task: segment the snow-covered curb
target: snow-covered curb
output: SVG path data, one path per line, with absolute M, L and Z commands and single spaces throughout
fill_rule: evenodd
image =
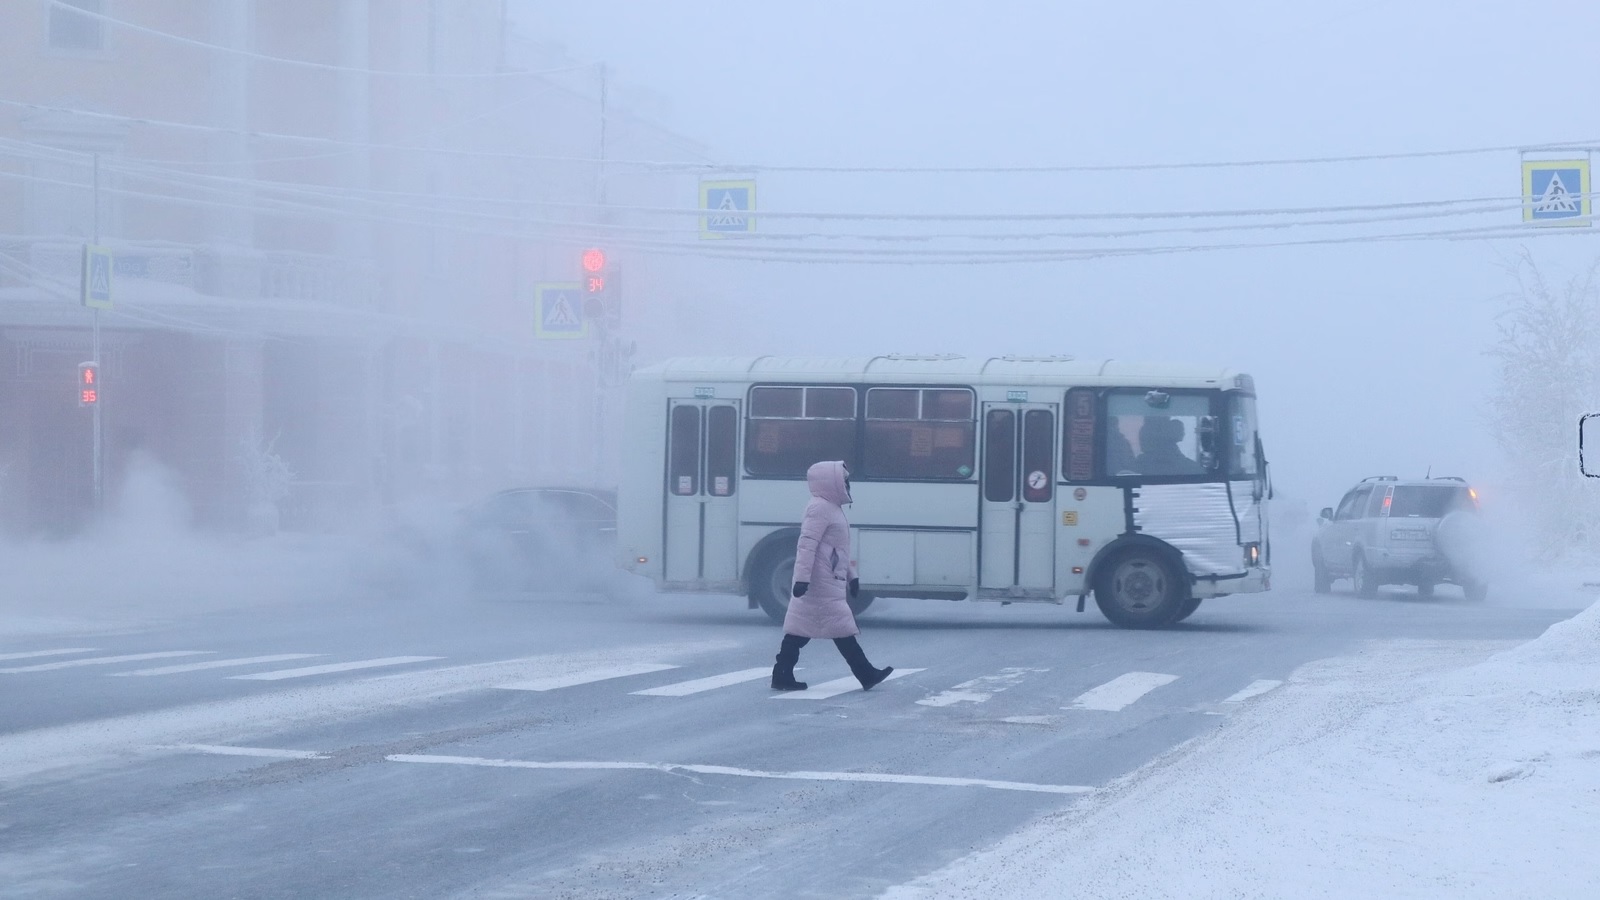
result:
M 1483 658 L 1495 648 L 1484 644 L 1381 641 L 1358 655 L 1305 666 L 1283 688 L 1253 702 L 1218 730 L 1063 812 L 1045 818 L 994 846 L 884 895 L 885 900 L 918 900 L 982 896 L 1011 898 L 1474 897 L 1590 898 L 1600 896 L 1600 625 L 1599 603 L 1530 642 Z

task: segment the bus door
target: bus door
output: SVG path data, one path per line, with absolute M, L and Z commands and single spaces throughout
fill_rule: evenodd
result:
M 738 518 L 736 495 L 738 484 L 739 412 L 738 401 L 672 400 L 669 407 L 667 443 L 665 544 L 663 552 L 665 580 L 672 582 L 730 583 L 738 580 L 737 550 Z
M 981 549 L 979 588 L 985 590 L 1053 591 L 1055 534 L 1055 475 L 1056 408 L 1055 404 L 985 403 L 984 408 L 980 533 Z

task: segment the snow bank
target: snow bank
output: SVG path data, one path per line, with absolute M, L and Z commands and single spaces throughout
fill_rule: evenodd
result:
M 886 900 L 913 900 L 981 896 L 1016 898 L 1403 897 L 1600 897 L 1600 603 L 1529 642 L 1483 659 L 1495 646 L 1426 642 L 1380 642 L 1358 655 L 1303 667 L 1283 688 L 1252 702 L 1224 726 L 1060 814 L 1049 816 L 988 849 L 885 895 Z

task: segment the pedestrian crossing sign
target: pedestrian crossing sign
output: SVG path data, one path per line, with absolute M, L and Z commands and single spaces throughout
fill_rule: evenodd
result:
M 588 323 L 584 316 L 582 287 L 578 282 L 562 283 L 539 283 L 535 289 L 535 337 L 541 339 L 580 339 L 588 337 Z
M 1589 226 L 1591 213 L 1591 195 L 1589 160 L 1585 158 L 1561 160 L 1523 160 L 1524 221 L 1546 225 Z
M 756 188 L 754 180 L 734 181 L 701 181 L 700 186 L 700 208 L 705 213 L 700 219 L 700 233 L 702 238 L 719 238 L 731 235 L 752 233 L 755 229 L 755 212 Z
M 87 307 L 99 309 L 109 309 L 113 308 L 112 291 L 113 267 L 113 255 L 108 247 L 85 244 L 84 248 L 82 274 L 82 304 Z

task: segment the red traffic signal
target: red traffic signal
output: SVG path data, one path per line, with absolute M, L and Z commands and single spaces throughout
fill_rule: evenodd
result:
M 78 405 L 83 406 L 91 406 L 98 404 L 98 393 L 99 387 L 98 364 L 94 362 L 79 363 L 77 384 L 78 392 Z
M 605 252 L 598 248 L 589 248 L 584 251 L 581 257 L 581 263 L 583 270 L 587 273 L 596 274 L 603 273 L 606 267 L 607 259 Z

